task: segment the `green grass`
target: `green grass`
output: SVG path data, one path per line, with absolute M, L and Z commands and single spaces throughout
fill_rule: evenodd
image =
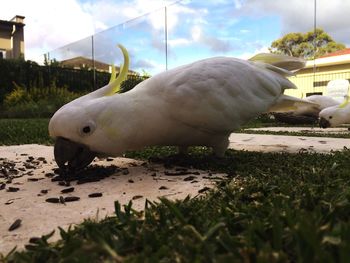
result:
M 0 145 L 13 145 L 35 143 L 48 145 L 53 144 L 53 140 L 49 136 L 48 131 L 48 127 L 49 119 L 44 118 L 40 119 L 0 119 Z M 271 122 L 262 121 L 258 119 L 250 122 L 243 126 L 241 130 L 237 131 L 238 132 L 257 134 L 291 135 L 292 136 L 316 136 L 312 133 L 282 132 L 261 131 L 243 130 L 249 128 L 254 128 L 276 126 L 288 126 L 282 124 Z M 350 138 L 350 131 L 349 134 L 341 134 L 343 133 L 327 135 L 329 134 L 317 134 L 317 136 L 324 137 Z
M 176 152 L 174 147 L 152 147 L 143 151 L 127 153 L 127 157 L 161 162 L 169 164 L 227 173 L 228 177 L 220 182 L 215 190 L 208 191 L 206 195 L 174 202 L 161 198 L 156 204 L 146 201 L 143 213 L 133 210 L 132 203 L 123 207 L 115 199 L 115 216 L 96 222 L 89 220 L 66 231 L 60 229 L 61 239 L 57 242 L 51 243 L 48 235 L 27 245 L 25 251 L 14 251 L 8 255 L 0 255 L 0 261 L 9 262 L 191 262 L 350 262 L 350 150 L 327 155 L 303 153 L 297 154 L 260 153 L 228 150 L 223 160 L 210 158 L 210 151 L 202 147 L 193 148 L 188 158 L 179 159 L 166 157 Z M 24 121 L 25 125 L 17 130 L 36 134 L 31 128 L 35 126 Z M 47 119 L 38 121 L 43 127 Z M 0 121 L 1 126 L 7 121 Z M 9 120 L 11 124 L 17 121 Z M 36 136 L 30 136 L 32 141 Z
M 29 144 L 33 143 L 44 144 L 51 144 L 54 142 L 50 138 L 48 132 L 48 127 L 49 119 L 0 119 L 0 145 L 10 145 Z
M 219 172 L 226 172 L 230 176 L 218 184 L 218 189 L 209 192 L 206 196 L 174 202 L 162 198 L 158 203 L 145 202 L 145 213 L 133 211 L 131 203 L 122 209 L 117 201 L 115 207 L 116 216 L 107 218 L 99 222 L 87 221 L 67 231 L 60 230 L 62 239 L 55 243 L 49 243 L 46 237 L 28 245 L 26 251 L 12 253 L 4 262 L 26 262 L 117 262 L 121 260 L 128 262 L 350 262 L 350 152 L 338 152 L 333 155 L 309 154 L 280 154 L 272 153 L 264 154 L 229 150 L 223 160 L 212 160 L 204 148 L 196 148 L 187 159 L 164 158 L 164 162 Z M 145 152 L 129 153 L 128 157 L 141 156 L 146 159 L 158 151 L 160 157 L 173 150 L 168 148 L 154 148 Z

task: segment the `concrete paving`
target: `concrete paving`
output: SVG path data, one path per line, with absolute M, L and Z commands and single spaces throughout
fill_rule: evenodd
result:
M 6 183 L 5 189 L 0 190 L 0 252 L 5 253 L 14 247 L 23 248 L 30 238 L 46 234 L 60 226 L 66 228 L 72 224 L 77 224 L 88 218 L 98 220 L 114 213 L 114 201 L 118 200 L 122 204 L 126 204 L 129 200 L 133 200 L 135 209 L 143 209 L 146 198 L 150 200 L 158 200 L 158 197 L 163 196 L 173 199 L 182 199 L 188 195 L 197 196 L 199 190 L 215 186 L 215 178 L 223 178 L 224 174 L 213 174 L 208 171 L 187 170 L 185 175 L 170 176 L 168 172 L 181 171 L 180 167 L 167 168 L 159 164 L 152 164 L 125 158 L 115 158 L 108 160 L 98 160 L 93 163 L 103 166 L 114 165 L 118 167 L 118 172 L 98 182 L 82 184 L 73 181 L 69 187 L 74 187 L 74 191 L 70 193 L 61 193 L 62 189 L 69 188 L 52 181 L 48 176 L 56 166 L 53 157 L 53 148 L 49 146 L 37 145 L 21 145 L 17 146 L 0 146 L 0 182 L 4 182 L 4 167 L 12 163 L 17 171 L 12 170 L 7 166 L 7 172 L 14 173 L 12 183 Z M 266 152 L 284 152 L 297 153 L 301 151 L 328 153 L 350 147 L 350 139 L 343 139 L 316 137 L 287 136 L 233 133 L 230 137 L 230 149 Z M 81 199 L 75 202 L 57 203 L 48 203 L 45 199 L 77 195 Z M 17 218 L 22 220 L 21 226 L 13 231 L 8 230 L 10 226 Z M 103 194 L 100 198 L 91 198 L 87 195 L 98 192 Z M 51 242 L 59 237 L 57 231 Z M 274 129 L 283 130 L 279 127 Z
M 278 152 L 297 153 L 302 151 L 305 152 L 314 152 L 323 153 L 327 154 L 333 151 L 340 151 L 345 148 L 343 147 L 350 148 L 350 139 L 336 138 L 317 137 L 295 136 L 267 135 L 235 133 L 231 134 L 229 148 L 238 150 L 242 150 L 262 152 Z
M 305 133 L 322 134 L 349 134 L 350 132 L 347 128 L 343 127 L 335 128 L 331 128 L 325 129 L 317 127 L 266 127 L 264 128 L 254 128 L 246 129 L 247 131 L 251 130 L 252 131 L 264 131 L 283 132 L 301 132 Z

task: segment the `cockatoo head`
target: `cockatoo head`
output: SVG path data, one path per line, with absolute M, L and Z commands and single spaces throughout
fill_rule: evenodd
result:
M 51 137 L 55 139 L 54 153 L 55 159 L 59 167 L 64 170 L 78 170 L 90 164 L 98 154 L 98 147 L 97 143 L 104 139 L 104 130 L 99 127 L 100 123 L 97 122 L 99 114 L 101 114 L 101 110 L 106 98 L 119 92 L 121 83 L 127 76 L 129 65 L 129 58 L 126 50 L 123 46 L 118 45 L 122 50 L 124 58 L 124 65 L 120 67 L 120 72 L 117 78 L 115 78 L 115 70 L 113 65 L 111 78 L 109 84 L 95 91 L 70 102 L 63 106 L 54 114 L 49 123 L 49 133 Z
M 345 100 L 342 104 L 326 108 L 322 110 L 319 114 L 320 119 L 319 122 L 320 127 L 323 128 L 334 127 L 345 123 L 349 121 L 350 107 L 349 98 L 350 97 L 346 96 Z

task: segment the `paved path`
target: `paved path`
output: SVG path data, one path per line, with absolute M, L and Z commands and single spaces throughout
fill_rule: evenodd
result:
M 350 139 L 337 138 L 319 137 L 293 136 L 270 135 L 252 134 L 233 133 L 230 137 L 230 143 L 229 148 L 240 150 L 254 151 L 265 152 L 282 152 L 297 153 L 301 151 L 315 152 L 324 153 L 329 153 L 332 151 L 336 151 L 343 150 L 345 147 L 350 148 Z

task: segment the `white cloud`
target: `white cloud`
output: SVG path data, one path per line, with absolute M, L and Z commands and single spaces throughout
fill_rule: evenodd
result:
M 241 29 L 239 32 L 243 34 L 246 34 L 252 32 L 250 30 L 246 29 Z
M 260 53 L 269 53 L 268 47 L 267 46 L 263 46 L 265 47 L 262 47 L 251 52 L 245 52 L 235 57 L 242 59 L 248 59 Z
M 202 30 L 200 26 L 198 25 L 196 25 L 192 27 L 191 32 L 192 40 L 195 41 L 200 41 L 200 40 L 202 36 Z
M 281 36 L 290 32 L 306 32 L 312 30 L 314 25 L 314 1 L 296 0 L 289 0 L 287 4 L 285 1 L 263 0 L 250 0 L 242 2 L 241 8 L 232 15 L 237 16 L 247 16 L 260 18 L 267 15 L 279 16 L 281 18 L 282 26 Z M 322 28 L 337 41 L 350 45 L 350 34 L 349 19 L 350 1 L 336 0 L 317 0 L 316 11 L 316 26 Z
M 149 14 L 148 19 L 155 30 L 164 30 L 164 19 L 165 14 L 164 7 L 175 1 L 173 0 L 141 0 L 125 1 L 103 0 L 99 1 L 90 1 L 83 4 L 83 9 L 93 17 L 94 21 L 99 21 L 110 26 L 117 25 L 124 22 L 144 15 Z M 174 27 L 177 23 L 177 14 L 180 12 L 189 12 L 187 8 L 180 5 L 172 5 L 168 14 L 168 29 Z
M 24 0 L 12 0 L 3 2 L 0 11 L 0 19 L 4 20 L 8 20 L 17 15 L 21 15 L 25 16 L 25 39 L 26 59 L 35 59 L 43 54 L 68 44 L 90 36 L 96 33 L 126 21 L 145 14 L 165 6 L 174 1 L 166 0 L 154 0 L 150 1 L 146 0 L 122 1 L 105 0 L 95 1 L 86 1 L 82 4 L 77 0 L 63 0 L 57 1 L 49 0 L 34 0 L 30 1 Z M 164 11 L 160 12 L 152 13 L 149 17 L 150 22 L 155 30 L 163 28 L 164 20 Z M 176 13 L 173 13 L 168 22 L 170 27 L 176 26 L 177 21 Z
M 234 0 L 234 4 L 236 9 L 241 9 L 242 8 L 242 4 L 240 0 Z
M 180 38 L 176 39 L 171 39 L 167 41 L 169 42 L 167 42 L 170 47 L 185 46 L 186 46 L 192 43 L 192 41 L 188 39 L 184 38 Z
M 133 70 L 136 70 L 137 72 L 141 72 L 144 70 L 148 73 L 152 74 L 164 71 L 165 69 L 165 65 L 161 63 L 152 60 L 146 59 L 148 60 L 140 59 L 135 62 Z
M 95 28 L 95 24 L 91 16 L 82 10 L 80 6 L 76 0 L 64 0 L 58 1 L 36 0 L 30 1 L 22 0 L 13 0 L 4 2 L 0 11 L 0 18 L 6 20 L 11 19 L 11 16 L 17 15 L 21 15 L 25 16 L 25 34 L 26 58 L 34 58 L 49 50 L 62 46 L 71 42 L 88 36 L 94 33 Z

